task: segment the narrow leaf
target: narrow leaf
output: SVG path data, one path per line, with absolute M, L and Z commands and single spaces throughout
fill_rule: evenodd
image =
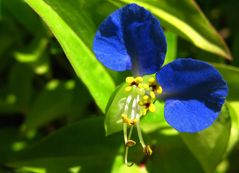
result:
M 113 81 L 107 72 L 104 68 L 96 59 L 92 52 L 86 44 L 82 38 L 88 38 L 86 37 L 92 38 L 87 30 L 91 30 L 87 23 L 91 23 L 85 19 L 84 15 L 78 7 L 75 1 L 66 1 L 62 0 L 54 1 L 43 0 L 39 1 L 31 0 L 25 0 L 40 16 L 44 20 L 51 30 L 61 45 L 67 57 L 74 69 L 79 78 L 82 80 L 89 90 L 96 102 L 103 112 L 107 104 L 109 98 L 114 89 L 114 85 Z M 81 32 L 78 32 L 78 30 L 74 30 L 75 26 L 79 26 L 76 28 L 81 28 Z M 82 35 L 76 34 L 78 33 L 82 33 Z M 65 18 L 61 16 L 68 16 Z M 83 37 L 84 31 L 85 33 Z

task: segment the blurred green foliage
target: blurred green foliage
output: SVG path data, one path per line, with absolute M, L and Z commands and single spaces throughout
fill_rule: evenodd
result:
M 197 0 L 198 5 L 193 0 L 129 0 L 31 0 L 0 0 L 0 161 L 0 173 L 81 173 L 85 172 L 122 173 L 133 172 L 154 173 L 158 172 L 167 173 L 232 173 L 239 172 L 239 146 L 238 142 L 239 134 L 239 51 L 238 16 L 239 0 L 227 0 L 209 1 Z M 116 73 L 104 68 L 96 59 L 91 50 L 94 35 L 98 26 L 107 15 L 116 9 L 130 2 L 135 2 L 151 11 L 155 16 L 159 18 L 165 30 L 168 46 L 168 50 L 165 63 L 171 62 L 177 57 L 192 57 L 210 62 L 218 69 L 228 83 L 229 89 L 229 96 L 218 119 L 210 128 L 195 134 L 180 134 L 167 125 L 163 117 L 163 103 L 157 103 L 157 112 L 146 117 L 142 121 L 142 128 L 148 144 L 152 144 L 154 154 L 150 157 L 145 157 L 140 148 L 136 147 L 130 153 L 130 159 L 137 163 L 130 169 L 123 164 L 123 141 L 121 132 L 105 137 L 103 118 L 107 103 L 116 86 L 120 84 L 130 72 Z

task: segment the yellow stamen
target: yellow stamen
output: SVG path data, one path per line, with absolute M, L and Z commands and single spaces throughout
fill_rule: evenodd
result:
M 148 95 L 144 95 L 143 98 L 144 102 L 145 101 L 149 99 L 149 96 Z
M 154 77 L 150 77 L 148 80 L 149 83 L 151 84 L 155 83 L 155 78 Z
M 151 156 L 152 154 L 152 150 L 149 145 L 146 145 L 143 150 L 143 151 L 147 156 Z
M 148 110 L 144 108 L 140 110 L 140 115 L 144 115 L 142 116 L 146 115 L 147 111 Z
M 143 88 L 146 90 L 149 90 L 149 85 L 147 84 L 143 84 Z
M 137 123 L 137 119 L 132 119 L 134 120 L 130 120 L 130 124 L 128 125 L 135 125 Z
M 140 101 L 137 103 L 141 106 L 143 106 L 145 104 L 141 101 Z
M 152 100 L 153 98 L 153 101 L 156 97 L 154 92 L 152 91 L 150 91 L 150 96 Z
M 125 81 L 127 82 L 125 83 L 131 84 L 134 80 L 134 78 L 132 77 L 127 77 Z
M 137 93 L 142 96 L 145 95 L 145 90 L 140 88 L 139 86 L 140 89 L 137 90 Z M 139 85 L 140 85 L 140 84 L 139 83 Z
M 157 95 L 158 94 L 161 94 L 162 92 L 163 91 L 161 86 L 158 86 L 156 90 Z
M 155 105 L 151 103 L 148 109 L 149 109 L 150 112 L 155 112 L 156 110 L 156 109 Z
M 126 142 L 126 146 L 128 147 L 132 147 L 137 144 L 136 143 L 134 140 L 133 140 L 129 140 Z
M 143 88 L 143 86 L 140 82 L 138 85 L 138 88 Z
M 127 92 L 131 91 L 132 87 L 133 86 L 128 86 L 126 87 L 125 88 L 126 93 Z
M 139 76 L 135 78 L 135 80 L 138 84 L 139 83 L 143 82 L 143 78 Z
M 121 116 L 123 121 L 123 123 L 129 124 L 130 121 L 127 115 L 126 114 L 122 114 Z
M 137 123 L 137 119 L 129 119 L 127 115 L 126 114 L 122 114 L 121 117 L 123 121 L 123 123 L 125 123 L 130 126 L 132 126 L 136 124 Z

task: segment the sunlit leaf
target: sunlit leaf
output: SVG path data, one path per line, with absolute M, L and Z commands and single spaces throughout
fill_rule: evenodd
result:
M 49 27 L 61 45 L 66 55 L 74 69 L 79 78 L 83 81 L 89 90 L 96 102 L 103 112 L 107 104 L 108 100 L 114 89 L 114 85 L 113 81 L 103 66 L 99 63 L 86 43 L 85 41 L 86 39 L 88 44 L 93 35 L 94 31 L 92 31 L 91 22 L 89 18 L 86 19 L 86 16 L 83 10 L 79 10 L 79 7 L 76 1 L 67 1 L 61 0 L 55 1 L 43 0 L 45 1 L 25 0 L 41 17 L 46 23 Z

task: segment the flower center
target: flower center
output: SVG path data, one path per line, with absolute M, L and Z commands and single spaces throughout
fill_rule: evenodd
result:
M 143 77 L 145 78 L 138 76 L 140 77 L 127 77 L 125 81 L 127 85 L 125 88 L 125 92 L 126 92 L 130 93 L 126 99 L 122 115 L 121 116 L 123 124 L 124 138 L 126 150 L 125 148 L 125 162 L 128 166 L 132 166 L 134 164 L 132 163 L 128 163 L 127 159 L 129 147 L 133 147 L 136 143 L 135 141 L 131 139 L 132 132 L 134 127 L 136 126 L 137 131 L 140 143 L 141 143 L 143 150 L 144 153 L 149 156 L 153 153 L 149 145 L 146 145 L 143 139 L 142 133 L 140 127 L 140 119 L 141 117 L 146 115 L 148 111 L 152 112 L 156 112 L 156 108 L 154 104 L 156 97 L 157 96 L 162 93 L 162 88 L 156 82 L 156 81 L 154 77 Z M 128 128 L 130 129 L 128 133 Z

